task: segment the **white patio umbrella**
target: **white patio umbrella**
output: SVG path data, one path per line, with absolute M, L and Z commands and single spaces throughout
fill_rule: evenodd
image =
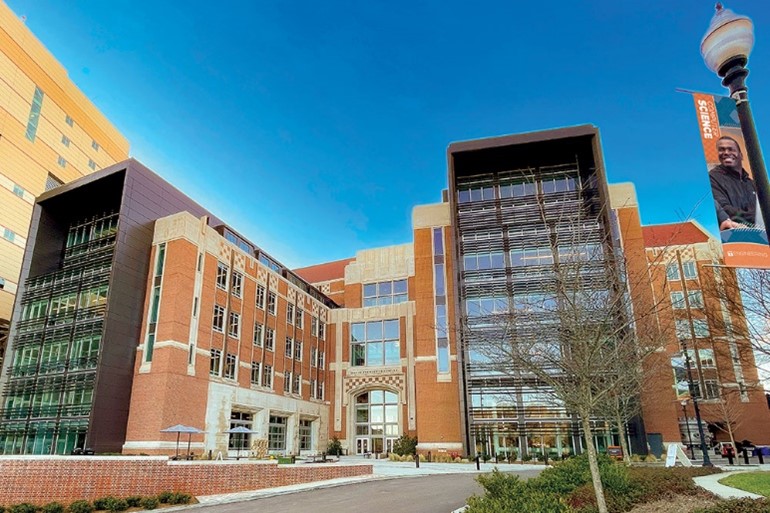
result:
M 252 430 L 243 426 L 239 426 L 227 430 L 223 433 L 233 434 L 237 434 L 241 436 L 239 436 L 239 441 L 241 441 L 244 434 L 256 433 L 257 431 Z M 237 448 L 237 459 L 241 458 L 240 457 L 240 452 L 241 444 L 239 443 Z
M 203 433 L 203 431 L 197 428 L 179 424 L 160 430 L 163 432 L 177 433 L 176 452 L 176 457 L 178 460 L 179 452 L 179 447 L 180 437 L 182 433 L 188 433 L 188 444 L 187 453 L 190 454 L 191 436 L 193 434 Z

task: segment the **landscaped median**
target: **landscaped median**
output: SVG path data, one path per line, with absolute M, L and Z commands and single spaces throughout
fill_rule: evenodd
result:
M 372 474 L 372 466 L 367 464 L 348 465 L 337 463 L 278 465 L 276 461 L 252 460 L 230 461 L 170 461 L 164 457 L 92 456 L 0 456 L 0 474 L 3 484 L 0 488 L 0 505 L 27 503 L 42 505 L 55 501 L 67 504 L 80 499 L 91 500 L 108 496 L 123 498 L 134 496 L 155 496 L 165 491 L 182 492 L 195 496 L 242 492 L 319 481 Z
M 602 481 L 609 511 L 613 513 L 749 513 L 770 512 L 770 503 L 763 500 L 723 500 L 694 484 L 693 477 L 719 473 L 721 469 L 697 467 L 665 468 L 661 466 L 637 465 L 627 465 L 602 457 L 599 461 Z M 484 495 L 471 497 L 468 502 L 467 513 L 592 513 L 596 511 L 596 502 L 586 456 L 581 456 L 558 463 L 542 472 L 538 477 L 524 481 L 513 475 L 497 472 L 480 476 L 479 480 L 485 491 Z M 757 482 L 747 476 L 744 481 Z

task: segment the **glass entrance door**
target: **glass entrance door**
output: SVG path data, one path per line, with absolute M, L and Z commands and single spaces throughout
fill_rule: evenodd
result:
M 369 438 L 356 438 L 356 454 L 364 454 L 369 452 Z

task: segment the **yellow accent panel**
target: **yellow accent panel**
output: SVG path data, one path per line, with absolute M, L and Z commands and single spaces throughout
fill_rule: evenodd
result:
M 116 162 L 128 158 L 129 142 L 109 122 L 104 116 L 72 82 L 64 69 L 45 48 L 29 31 L 5 4 L 0 3 L 0 50 L 8 56 L 20 69 L 27 76 L 44 91 L 47 97 L 51 99 L 74 119 L 76 124 L 82 126 Z
M 0 319 L 10 319 L 10 317 L 13 305 L 14 295 L 4 291 L 0 291 Z
M 0 191 L 0 219 L 2 219 L 2 224 L 23 237 L 27 237 L 27 233 L 32 212 L 32 205 L 31 205 L 3 187 Z

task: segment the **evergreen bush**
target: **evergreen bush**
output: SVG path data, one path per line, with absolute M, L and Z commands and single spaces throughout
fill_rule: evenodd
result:
M 82 500 L 71 502 L 67 508 L 67 513 L 92 513 L 95 509 L 93 505 L 88 501 Z
M 154 497 L 146 497 L 141 500 L 139 506 L 146 510 L 153 510 L 157 508 L 159 504 L 158 498 Z
M 20 503 L 12 505 L 8 509 L 9 513 L 36 513 L 38 509 L 36 506 L 28 503 Z
M 45 505 L 41 508 L 41 513 L 64 513 L 65 508 L 61 503 L 57 502 L 52 502 Z

